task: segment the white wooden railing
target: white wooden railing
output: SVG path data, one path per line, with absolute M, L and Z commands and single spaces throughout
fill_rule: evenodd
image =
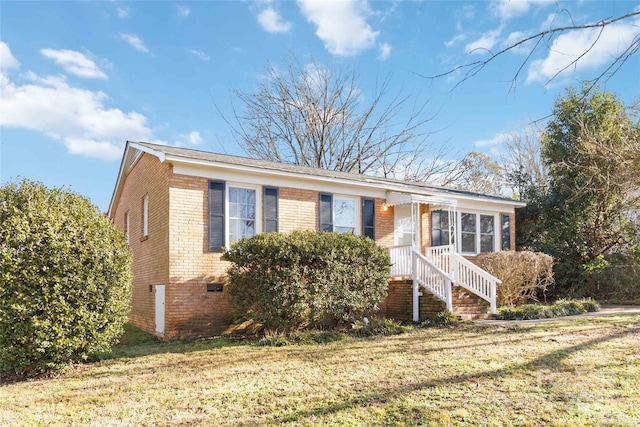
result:
M 412 276 L 413 272 L 412 267 L 412 245 L 398 245 L 394 246 L 387 247 L 391 260 L 391 277 L 401 277 Z
M 452 280 L 451 276 L 441 269 L 430 260 L 420 253 L 413 251 L 414 282 L 423 287 L 432 293 L 446 303 L 447 310 L 452 311 Z
M 492 314 L 496 314 L 496 290 L 497 284 L 503 283 L 500 280 L 471 262 L 457 253 L 451 251 L 450 258 L 451 270 L 453 279 L 455 284 L 463 287 L 489 302 Z
M 492 314 L 496 314 L 496 288 L 501 281 L 454 251 L 453 245 L 446 245 L 442 246 L 430 247 L 425 249 L 425 256 L 415 253 L 424 259 L 422 265 L 426 261 L 447 276 L 451 283 L 461 286 L 489 302 Z M 407 268 L 411 268 L 416 264 L 407 264 L 407 258 L 411 258 L 411 246 L 396 246 L 390 248 L 393 263 L 394 255 L 397 259 L 392 271 L 393 277 L 394 267 L 398 271 L 403 270 L 401 276 L 406 276 L 414 274 L 420 275 L 424 272 L 407 273 Z M 421 284 L 446 302 L 444 291 L 439 290 L 440 282 L 431 289 L 429 285 Z M 425 268 L 418 263 L 417 268 Z M 413 280 L 422 280 L 418 278 Z
M 445 245 L 441 246 L 429 247 L 425 249 L 425 256 L 429 259 L 441 269 L 446 272 L 452 272 L 450 261 L 450 253 L 454 252 L 452 245 Z

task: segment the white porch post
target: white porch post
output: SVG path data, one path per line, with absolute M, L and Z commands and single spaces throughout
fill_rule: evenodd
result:
M 420 294 L 419 289 L 417 269 L 417 260 L 418 260 L 416 251 L 412 251 L 412 262 L 413 296 L 413 322 L 419 322 L 419 298 Z
M 412 267 L 413 289 L 413 322 L 419 322 L 419 299 L 420 293 L 418 281 L 417 266 L 418 265 L 416 253 L 422 253 L 421 248 L 420 217 L 420 202 L 411 202 L 412 237 L 412 245 L 413 249 L 412 254 Z

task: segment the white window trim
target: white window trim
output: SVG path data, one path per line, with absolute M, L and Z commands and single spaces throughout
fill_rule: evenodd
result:
M 143 237 L 147 237 L 149 234 L 149 197 L 147 193 L 143 198 L 143 222 L 142 233 Z
M 358 197 L 340 194 L 332 194 L 332 216 L 333 230 L 336 231 L 335 210 L 335 205 L 336 199 L 349 200 L 354 201 L 355 209 L 354 213 L 355 217 L 355 226 L 354 235 L 362 235 L 362 213 L 361 209 L 362 199 Z
M 256 195 L 255 203 L 256 203 L 255 211 L 256 215 L 255 222 L 255 235 L 262 233 L 262 186 L 250 185 L 241 183 L 227 182 L 225 190 L 225 245 L 228 249 L 231 243 L 230 238 L 230 213 L 229 209 L 230 205 L 229 197 L 231 188 L 254 190 Z
M 494 224 L 493 239 L 493 252 L 499 252 L 500 250 L 499 241 L 502 235 L 498 233 L 498 229 L 502 229 L 498 225 L 500 224 L 499 219 L 499 213 L 482 211 L 466 210 L 462 211 L 458 211 L 456 215 L 456 246 L 458 253 L 463 255 L 474 256 L 481 254 L 481 241 L 480 216 L 489 216 L 493 217 Z M 475 242 L 476 252 L 462 252 L 462 225 L 461 218 L 462 214 L 471 214 L 475 215 L 476 221 Z

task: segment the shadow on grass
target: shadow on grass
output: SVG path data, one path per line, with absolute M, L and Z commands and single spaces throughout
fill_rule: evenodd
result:
M 554 371 L 560 371 L 565 369 L 561 362 L 573 354 L 605 342 L 624 337 L 628 335 L 640 333 L 640 327 L 631 327 L 626 330 L 593 339 L 583 343 L 549 352 L 528 362 L 503 368 L 470 374 L 456 376 L 391 388 L 362 393 L 338 402 L 321 402 L 312 408 L 293 412 L 278 417 L 274 420 L 262 422 L 268 425 L 275 421 L 279 423 L 297 422 L 309 418 L 326 415 L 333 415 L 345 410 L 376 405 L 386 404 L 398 399 L 408 393 L 427 389 L 466 383 L 472 381 L 486 380 L 488 378 L 503 378 L 518 373 L 530 371 L 537 371 L 542 369 Z
M 129 324 L 125 324 L 125 332 L 120 339 L 119 343 L 113 346 L 110 352 L 95 353 L 89 358 L 89 362 L 126 358 L 134 358 L 167 353 L 189 353 L 239 345 L 247 342 L 246 340 L 232 337 L 219 336 L 217 337 L 175 341 L 162 341 L 153 335 L 147 333 L 136 327 Z

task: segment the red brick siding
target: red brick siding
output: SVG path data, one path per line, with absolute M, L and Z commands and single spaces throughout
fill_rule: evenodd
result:
M 134 325 L 152 333 L 155 331 L 155 293 L 149 291 L 149 285 L 167 284 L 169 280 L 169 243 L 168 228 L 169 194 L 168 183 L 171 172 L 171 166 L 160 163 L 156 157 L 143 153 L 126 176 L 122 192 L 115 208 L 113 220 L 121 229 L 125 230 L 125 213 L 129 211 L 129 241 L 132 254 L 133 290 L 129 320 Z M 148 238 L 142 238 L 142 216 L 143 198 L 147 193 L 149 198 Z

